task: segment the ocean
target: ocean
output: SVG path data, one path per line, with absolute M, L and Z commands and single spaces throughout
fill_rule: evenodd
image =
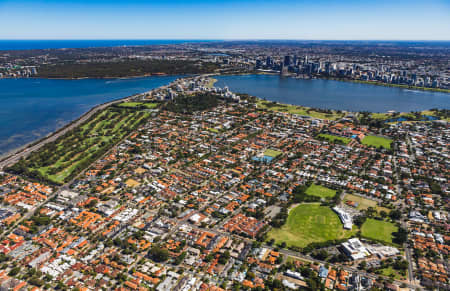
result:
M 128 46 L 162 45 L 187 43 L 202 42 L 210 42 L 215 40 L 0 40 L 0 50 L 20 50 L 43 49 L 73 48 L 82 48 L 105 47 Z

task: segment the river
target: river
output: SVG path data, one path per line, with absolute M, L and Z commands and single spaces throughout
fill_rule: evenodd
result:
M 33 141 L 39 139 L 74 120 L 96 105 L 116 99 L 147 91 L 168 84 L 179 76 L 162 76 L 158 77 L 132 78 L 128 79 L 91 79 L 69 80 L 29 79 L 0 79 L 0 155 Z
M 67 80 L 31 79 L 0 79 L 0 155 L 38 139 L 76 119 L 95 105 L 134 94 L 144 92 L 168 84 L 179 76 L 164 76 L 126 79 L 89 79 Z M 281 78 L 276 75 L 239 75 L 235 76 L 218 76 L 216 86 L 220 87 L 229 86 L 232 91 L 246 93 L 277 102 L 323 108 L 358 111 L 385 112 L 389 110 L 394 110 L 404 112 L 437 108 L 450 108 L 450 94 L 444 93 L 428 92 L 328 80 L 304 80 L 289 78 Z
M 401 112 L 420 111 L 435 108 L 446 109 L 450 109 L 450 94 L 446 93 L 412 90 L 390 87 L 339 81 L 319 79 L 308 80 L 289 78 L 282 78 L 277 75 L 234 75 L 230 76 L 222 76 L 214 77 L 219 80 L 214 86 L 221 87 L 227 86 L 234 92 L 246 93 L 252 95 L 272 101 L 276 101 L 282 103 L 300 105 L 325 109 L 332 109 L 354 111 L 385 112 L 392 110 Z

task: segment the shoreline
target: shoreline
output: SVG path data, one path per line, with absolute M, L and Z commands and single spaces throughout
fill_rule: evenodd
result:
M 77 118 L 69 122 L 65 125 L 53 131 L 38 139 L 18 147 L 0 155 L 0 163 L 1 163 L 13 157 L 50 138 L 56 135 L 62 131 L 73 125 L 95 110 L 99 107 L 109 104 L 108 106 L 114 104 L 143 93 L 143 92 L 123 97 L 95 105 Z M 166 75 L 133 76 L 120 78 L 116 77 L 90 78 L 81 78 L 61 79 L 64 80 L 96 79 L 127 79 L 147 77 L 168 76 L 175 76 L 174 75 Z M 229 75 L 278 75 L 275 73 L 264 72 L 258 73 L 254 73 L 249 72 L 245 73 L 235 73 Z M 212 77 L 212 81 L 210 85 L 213 86 L 218 80 L 213 77 L 218 76 L 228 76 L 228 74 L 209 73 L 203 75 L 206 76 Z M 309 107 L 307 106 L 275 102 L 284 106 L 292 106 L 314 110 L 321 110 L 321 108 Z M 326 78 L 328 80 L 332 80 L 346 82 L 355 82 L 350 80 L 343 80 Z M 18 79 L 57 79 L 55 78 L 36 78 L 15 78 Z M 362 111 L 355 111 L 341 110 L 342 112 L 351 113 L 359 113 Z M 255 96 L 258 100 L 263 101 L 274 102 L 272 101 L 263 99 Z M 390 114 L 387 112 L 370 112 L 375 113 Z M 161 88 L 168 85 L 165 85 L 152 89 L 153 90 Z M 189 77 L 191 75 L 185 75 L 181 78 Z M 398 112 L 401 114 L 406 114 L 409 112 Z M 420 111 L 422 112 L 431 110 L 431 109 Z M 3 168 L 0 164 L 0 169 Z M 329 110 L 336 111 L 336 110 L 329 109 Z M 291 75 L 286 77 L 292 77 Z M 322 77 L 317 79 L 323 79 Z
M 384 83 L 376 81 L 368 81 L 348 79 L 343 78 L 327 77 L 318 77 L 316 76 L 308 79 L 304 78 L 300 78 L 295 75 L 288 75 L 283 77 L 296 79 L 307 80 L 311 80 L 318 79 L 352 83 L 370 85 L 385 87 L 395 88 L 414 91 L 420 91 L 442 93 L 446 94 L 450 94 L 450 89 L 438 88 L 423 87 L 413 86 L 401 84 L 396 84 Z M 174 76 L 178 74 L 157 73 L 149 74 L 118 77 L 120 76 L 84 77 L 49 77 L 35 76 L 27 78 L 19 77 L 21 78 L 1 78 L 4 79 L 37 79 L 60 80 L 77 80 L 96 79 L 105 80 L 124 79 L 122 80 L 133 79 L 151 77 L 157 77 Z M 223 73 L 219 73 L 191 74 L 187 74 L 183 76 L 208 75 L 226 76 L 237 75 L 279 75 L 279 73 L 273 72 L 266 72 L 256 71 L 254 72 L 241 72 Z
M 24 78 L 25 77 L 11 78 L 0 78 L 0 80 L 7 79 L 33 79 L 54 80 L 90 80 L 88 79 L 97 80 L 116 80 L 121 79 L 123 80 L 134 79 L 152 77 L 162 77 L 181 76 L 186 77 L 200 75 L 204 75 L 202 74 L 170 74 L 162 73 L 160 74 L 148 74 L 131 76 L 119 77 L 106 76 L 100 77 L 49 77 L 35 76 Z M 215 73 L 209 73 L 205 75 L 213 74 Z
M 41 143 L 46 143 L 51 141 L 44 142 L 48 140 L 71 127 L 76 125 L 76 123 L 81 121 L 87 116 L 94 113 L 97 110 L 101 109 L 101 107 L 108 107 L 116 103 L 118 103 L 143 93 L 139 93 L 137 94 L 131 95 L 112 100 L 102 103 L 98 104 L 94 106 L 84 113 L 77 118 L 71 121 L 65 125 L 59 128 L 36 140 L 30 142 L 24 145 L 17 148 L 11 150 L 4 154 L 0 155 L 0 170 L 1 172 L 6 165 L 1 165 L 6 161 L 13 158 L 18 155 L 26 152 L 34 146 L 38 145 Z
M 4 167 L 3 163 L 7 160 L 12 158 L 17 155 L 26 151 L 36 145 L 46 140 L 51 138 L 59 133 L 64 130 L 73 125 L 98 108 L 107 105 L 107 107 L 113 104 L 122 102 L 128 99 L 144 93 L 146 92 L 141 92 L 135 94 L 122 97 L 98 104 L 92 107 L 87 111 L 83 113 L 78 117 L 70 121 L 63 126 L 55 129 L 44 136 L 18 147 L 10 150 L 0 155 L 0 172 Z M 96 79 L 129 79 L 145 77 L 146 76 L 134 76 L 136 77 L 120 78 L 81 78 L 63 79 L 66 80 Z M 33 78 L 12 78 L 15 79 L 46 79 L 53 80 L 49 78 Z M 168 85 L 163 85 L 153 89 L 149 91 L 152 91 L 166 86 Z M 161 77 L 168 76 L 179 76 L 177 75 L 160 75 Z M 181 75 L 181 78 L 185 78 L 187 75 Z M 152 77 L 156 77 L 159 75 L 152 75 Z
M 450 94 L 450 89 L 438 88 L 434 88 L 413 86 L 400 84 L 394 84 L 384 83 L 376 81 L 367 81 L 347 79 L 342 78 L 326 77 L 317 77 L 317 76 L 310 78 L 301 78 L 295 75 L 286 75 L 285 78 L 290 78 L 304 80 L 315 80 L 313 79 L 329 80 L 352 83 L 370 85 L 386 87 L 397 88 L 406 90 L 417 91 L 434 92 L 439 93 Z M 279 75 L 279 73 L 271 72 L 261 72 L 257 71 L 255 72 L 236 73 L 226 74 L 221 75 Z
M 450 89 L 437 88 L 421 87 L 407 85 L 399 84 L 394 84 L 384 83 L 376 81 L 373 82 L 369 81 L 355 80 L 351 80 L 335 78 L 319 78 L 317 79 L 335 80 L 333 81 L 347 82 L 359 84 L 371 85 L 378 86 L 394 88 L 405 89 L 404 90 L 419 91 L 442 93 L 450 94 Z

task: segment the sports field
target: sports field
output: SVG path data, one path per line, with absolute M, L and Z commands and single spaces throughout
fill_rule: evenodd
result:
M 322 198 L 331 198 L 335 196 L 336 195 L 336 191 L 319 185 L 314 184 L 310 184 L 312 185 L 304 192 L 308 195 L 315 196 Z
M 370 239 L 379 240 L 384 242 L 391 243 L 393 238 L 392 233 L 398 231 L 398 227 L 392 223 L 368 218 L 361 228 L 361 232 L 362 236 Z
M 382 147 L 388 149 L 392 148 L 391 147 L 392 140 L 387 138 L 375 136 L 367 136 L 363 138 L 362 143 L 363 144 L 369 146 L 378 147 L 376 148 Z
M 282 152 L 276 150 L 268 149 L 266 151 L 265 149 L 264 155 L 267 156 L 275 158 L 276 157 L 282 154 Z
M 319 134 L 318 137 L 327 139 L 328 140 L 331 142 L 340 141 L 344 144 L 348 144 L 351 140 L 351 138 L 342 137 L 328 134 Z
M 208 128 L 208 131 L 215 133 L 219 133 L 219 130 L 215 128 Z
M 304 247 L 313 242 L 324 242 L 330 240 L 347 238 L 356 233 L 356 230 L 344 230 L 341 222 L 337 215 L 328 207 L 322 206 L 318 203 L 308 203 L 306 204 L 301 204 L 290 211 L 286 223 L 280 228 L 273 228 L 268 234 L 268 239 L 274 239 L 276 243 L 286 242 L 288 246 Z

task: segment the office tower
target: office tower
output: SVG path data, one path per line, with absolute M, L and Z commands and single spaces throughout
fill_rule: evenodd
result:
M 291 60 L 290 56 L 285 56 L 284 59 L 283 65 L 287 67 L 291 65 Z

